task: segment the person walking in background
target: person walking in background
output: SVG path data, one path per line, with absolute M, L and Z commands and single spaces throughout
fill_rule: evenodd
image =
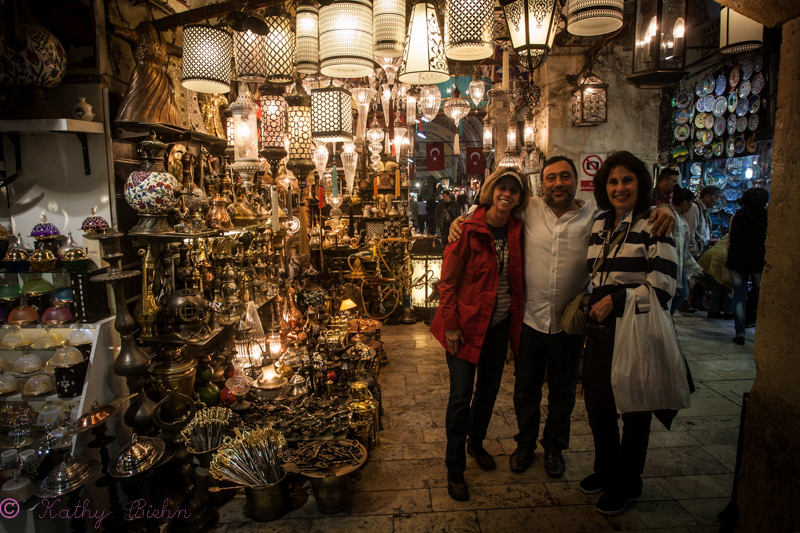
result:
M 468 500 L 469 494 L 464 475 L 466 464 L 465 448 L 483 470 L 495 470 L 494 458 L 484 449 L 483 444 L 503 375 L 509 342 L 514 353 L 518 353 L 523 314 L 523 290 L 522 223 L 511 215 L 512 211 L 524 209 L 530 198 L 530 190 L 525 179 L 515 169 L 501 168 L 489 177 L 480 197 L 480 205 L 471 220 L 464 223 L 464 234 L 458 241 L 447 246 L 438 287 L 440 294 L 439 306 L 430 329 L 431 333 L 445 347 L 450 380 L 450 390 L 446 416 L 446 432 L 447 438 L 445 462 L 448 473 L 448 493 L 454 500 Z
M 659 174 L 652 196 L 652 205 L 655 206 L 672 203 L 673 195 L 673 190 L 678 186 L 679 176 L 680 175 L 678 170 L 673 168 L 663 168 Z
M 674 234 L 678 259 L 677 289 L 670 306 L 671 315 L 680 309 L 689 312 L 694 312 L 688 305 L 686 301 L 689 291 L 689 281 L 695 276 L 702 276 L 702 270 L 689 252 L 689 242 L 691 238 L 685 218 L 685 214 L 691 207 L 695 195 L 689 190 L 677 186 L 673 192 L 672 204 L 678 216 L 676 218 L 676 230 Z
M 425 231 L 427 216 L 426 202 L 420 196 L 417 202 L 418 217 L 419 231 L 422 235 Z
M 769 201 L 769 192 L 762 188 L 752 188 L 745 191 L 742 197 L 742 207 L 733 216 L 730 221 L 727 259 L 725 266 L 729 269 L 733 286 L 733 307 L 735 334 L 733 342 L 740 345 L 744 345 L 746 332 L 745 311 L 748 295 L 748 281 L 753 282 L 752 295 L 757 305 L 759 296 L 762 272 L 765 264 L 765 245 L 768 223 L 766 207 Z
M 469 210 L 468 200 L 466 194 L 462 193 L 457 196 L 458 216 L 463 216 L 467 214 Z
M 436 235 L 442 239 L 443 247 L 447 242 L 447 237 L 451 223 L 458 217 L 456 204 L 453 200 L 450 191 L 445 190 L 442 194 L 442 200 L 438 204 L 435 211 L 436 225 Z
M 689 232 L 692 237 L 689 243 L 689 251 L 697 261 L 707 249 L 711 237 L 712 223 L 709 209 L 716 204 L 721 194 L 721 188 L 713 186 L 703 188 L 685 216 Z M 698 280 L 692 291 L 691 308 L 697 311 L 708 311 L 707 307 L 702 303 L 711 281 L 708 277 L 703 280 Z
M 418 228 L 419 209 L 419 205 L 415 198 L 412 198 L 409 204 L 409 210 L 410 228 Z
M 436 236 L 436 219 L 435 217 L 437 205 L 438 203 L 435 197 L 435 195 L 431 195 L 426 204 L 426 220 L 427 234 L 430 236 Z

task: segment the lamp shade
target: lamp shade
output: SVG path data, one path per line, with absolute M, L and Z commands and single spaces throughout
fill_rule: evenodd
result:
M 590 73 L 581 80 L 577 89 L 573 94 L 572 101 L 572 123 L 573 127 L 584 126 L 596 126 L 607 122 L 607 91 L 608 85 L 595 75 Z
M 471 99 L 477 108 L 481 102 L 485 93 L 485 84 L 478 73 L 473 78 L 469 85 L 468 90 Z
M 420 93 L 419 106 L 424 117 L 430 122 L 434 120 L 439 111 L 441 104 L 441 92 L 438 86 L 434 85 L 429 85 L 422 88 Z
M 494 50 L 493 41 L 493 0 L 447 0 L 445 8 L 444 25 L 445 53 L 448 58 L 460 61 L 468 61 L 484 59 L 492 56 Z
M 352 97 L 346 89 L 333 86 L 311 90 L 311 114 L 312 122 L 311 126 L 312 138 L 324 142 L 339 142 L 352 141 L 353 137 L 352 113 L 353 101 Z
M 238 81 L 253 82 L 263 82 L 265 78 L 266 66 L 266 55 L 265 40 L 264 36 L 256 34 L 249 30 L 242 32 L 233 32 L 233 46 L 235 61 L 236 78 Z
M 623 14 L 624 0 L 568 0 L 567 31 L 573 35 L 584 36 L 595 36 L 609 33 L 618 30 L 623 25 Z
M 291 94 L 285 98 L 288 106 L 287 119 L 287 131 L 289 143 L 289 157 L 293 160 L 311 159 L 312 153 L 311 122 L 311 116 L 310 97 L 299 80 L 297 80 Z
M 754 50 L 760 47 L 763 42 L 763 26 L 759 23 L 748 18 L 726 7 L 721 9 L 720 18 L 720 52 L 727 54 L 738 54 Z
M 252 97 L 244 82 L 240 82 L 239 95 L 237 99 L 228 107 L 232 113 L 233 122 L 235 161 L 252 161 L 258 159 L 258 147 L 257 124 L 257 106 Z
M 367 119 L 370 105 L 377 92 L 369 86 L 364 86 L 362 87 L 353 87 L 350 91 L 354 99 L 358 113 L 358 117 L 357 130 L 356 134 L 358 138 L 363 138 L 366 128 Z
M 355 145 L 352 143 L 347 143 L 342 146 L 342 151 L 340 155 L 345 173 L 345 178 L 348 191 L 348 194 L 352 194 L 358 158 Z
M 275 83 L 290 83 L 292 79 L 295 57 L 295 37 L 292 28 L 292 20 L 281 10 L 271 10 L 264 16 L 268 29 L 265 39 L 266 49 L 266 79 Z
M 399 72 L 399 78 L 401 82 L 420 85 L 440 83 L 449 79 L 448 67 L 444 51 L 444 45 L 435 8 L 432 3 L 420 2 L 414 6 L 409 24 L 405 46 Z
M 506 19 L 513 48 L 518 55 L 520 62 L 525 68 L 532 70 L 544 62 L 552 47 L 558 24 L 561 11 L 561 0 L 501 0 L 500 3 Z
M 279 148 L 283 148 L 286 130 L 286 119 L 287 105 L 281 91 L 275 90 L 261 90 L 260 105 L 261 105 L 262 147 Z
M 532 148 L 535 143 L 535 126 L 533 113 L 529 110 L 525 117 L 524 127 L 523 134 L 523 143 L 526 149 Z
M 182 83 L 185 88 L 199 93 L 225 93 L 230 90 L 231 60 L 233 45 L 231 34 L 224 30 L 206 25 L 186 25 L 184 29 L 183 40 Z
M 308 0 L 298 3 L 296 14 L 296 49 L 297 71 L 302 74 L 316 74 L 319 70 L 319 9 Z
M 373 15 L 372 4 L 367 0 L 339 0 L 320 9 L 320 70 L 323 75 L 340 78 L 350 78 L 368 76 L 373 72 Z
M 491 122 L 491 119 L 488 113 L 487 113 L 483 121 L 483 151 L 488 154 L 492 151 L 493 147 L 493 134 Z
M 406 32 L 406 0 L 373 0 L 373 22 L 374 52 L 375 56 L 392 57 L 399 57 L 403 54 Z

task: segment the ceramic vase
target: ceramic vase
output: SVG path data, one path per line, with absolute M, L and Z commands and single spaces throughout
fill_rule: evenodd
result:
M 142 166 L 128 177 L 124 189 L 124 195 L 127 202 L 139 214 L 139 222 L 130 231 L 134 233 L 146 233 L 151 234 L 170 233 L 174 229 L 167 223 L 167 216 L 172 210 L 178 199 L 181 187 L 177 179 L 166 171 L 164 156 L 168 147 L 156 138 L 155 132 L 152 132 L 148 139 L 139 143 L 139 152 L 142 158 Z
M 95 117 L 92 105 L 86 102 L 84 97 L 79 97 L 77 103 L 73 105 L 73 114 L 77 119 L 87 121 L 92 121 Z

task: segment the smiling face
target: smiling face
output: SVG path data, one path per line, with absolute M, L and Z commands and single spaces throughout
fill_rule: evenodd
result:
M 545 196 L 545 201 L 550 208 L 556 210 L 563 210 L 572 206 L 577 189 L 577 180 L 569 163 L 565 161 L 558 161 L 547 166 L 543 170 L 542 186 Z
M 493 189 L 492 202 L 492 208 L 501 213 L 509 213 L 519 204 L 522 193 L 520 185 L 518 181 L 511 177 L 504 177 L 499 179 Z
M 610 173 L 606 186 L 606 191 L 610 202 L 616 214 L 618 219 L 623 215 L 633 210 L 636 204 L 638 197 L 638 178 L 633 172 L 622 166 L 617 166 Z

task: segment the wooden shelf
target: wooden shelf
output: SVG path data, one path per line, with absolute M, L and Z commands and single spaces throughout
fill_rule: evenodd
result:
M 29 119 L 7 120 L 0 120 L 0 132 L 13 133 L 37 133 L 41 134 L 54 133 L 93 133 L 104 134 L 104 127 L 102 123 L 85 121 L 81 120 L 63 118 L 61 119 Z

